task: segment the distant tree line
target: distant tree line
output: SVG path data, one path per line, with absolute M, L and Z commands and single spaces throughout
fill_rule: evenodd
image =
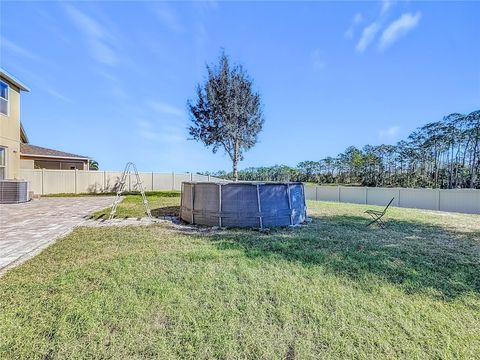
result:
M 467 115 L 456 113 L 451 114 L 436 122 L 429 123 L 411 133 L 406 140 L 402 140 L 395 145 L 366 145 L 361 149 L 351 146 L 335 157 L 327 157 L 318 161 L 304 161 L 293 167 L 278 165 L 267 167 L 253 167 L 238 171 L 238 179 L 249 181 L 298 181 L 328 184 L 339 184 L 386 187 L 470 188 L 480 188 L 480 110 L 476 110 Z M 225 178 L 232 178 L 232 174 L 222 171 L 209 174 Z

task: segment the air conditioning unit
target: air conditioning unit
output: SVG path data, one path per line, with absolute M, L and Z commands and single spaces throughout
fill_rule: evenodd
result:
M 23 180 L 0 180 L 0 204 L 9 204 L 27 202 L 29 199 L 28 182 Z

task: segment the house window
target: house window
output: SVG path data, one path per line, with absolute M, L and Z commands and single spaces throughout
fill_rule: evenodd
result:
M 8 102 L 9 88 L 7 84 L 2 81 L 0 81 L 0 113 L 7 115 L 8 115 Z
M 2 147 L 0 147 L 0 180 L 2 180 L 6 178 L 6 149 Z

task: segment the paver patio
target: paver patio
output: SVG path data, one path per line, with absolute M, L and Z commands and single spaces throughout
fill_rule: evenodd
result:
M 7 269 L 32 257 L 51 244 L 59 237 L 69 232 L 76 226 L 84 223 L 91 212 L 107 207 L 112 203 L 114 197 L 106 196 L 99 197 L 59 198 L 43 198 L 20 204 L 0 204 L 0 275 Z

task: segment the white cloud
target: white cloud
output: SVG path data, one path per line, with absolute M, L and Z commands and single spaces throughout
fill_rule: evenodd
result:
M 392 139 L 396 137 L 399 134 L 400 128 L 399 126 L 393 126 L 387 129 L 381 129 L 379 132 L 379 138 L 382 139 Z
M 106 89 L 111 96 L 112 94 L 114 98 L 121 99 L 123 102 L 128 96 L 127 92 L 124 88 L 119 78 L 106 71 L 102 69 L 98 69 L 97 72 L 100 76 L 104 79 L 107 86 L 105 86 Z
M 184 146 L 187 140 L 186 135 L 186 112 L 172 105 L 162 101 L 147 101 L 141 110 L 136 113 L 143 113 L 134 123 L 137 136 L 144 140 L 148 141 L 149 143 L 159 145 L 165 147 L 163 156 L 167 150 L 173 156 L 181 151 L 181 147 Z
M 185 115 L 185 111 L 179 108 L 165 102 L 161 101 L 148 101 L 147 103 L 150 108 L 156 112 L 159 113 L 166 115 L 180 116 L 184 116 Z
M 54 97 L 63 101 L 70 103 L 74 103 L 70 98 L 59 92 L 49 87 L 44 85 L 42 89 L 49 94 Z
M 356 13 L 353 18 L 350 26 L 345 33 L 345 36 L 349 38 L 352 38 L 354 34 L 355 28 L 355 27 L 363 21 L 363 15 L 360 13 Z
M 159 133 L 155 131 L 152 123 L 148 121 L 144 120 L 138 120 L 136 124 L 137 126 L 137 134 L 142 138 L 146 140 L 155 141 L 159 139 L 160 135 Z
M 391 23 L 383 32 L 381 36 L 379 46 L 381 50 L 391 45 L 400 38 L 416 27 L 418 25 L 422 15 L 419 11 L 414 15 L 410 13 L 406 13 L 402 14 L 399 18 Z
M 205 1 L 197 1 L 198 5 L 205 9 L 205 11 L 217 10 L 219 5 L 217 0 L 209 0 Z
M 356 13 L 353 19 L 353 24 L 359 24 L 363 19 L 363 15 L 361 13 L 357 13 L 357 15 Z
M 179 127 L 166 124 L 157 124 L 147 120 L 141 119 L 136 121 L 137 129 L 137 133 L 142 139 L 157 143 L 161 143 L 165 145 L 174 146 L 186 143 L 186 138 L 183 133 L 183 129 Z
M 391 0 L 382 0 L 382 4 L 381 13 L 382 15 L 386 13 L 391 8 L 395 1 Z
M 115 65 L 119 60 L 118 56 L 112 44 L 113 40 L 113 37 L 106 28 L 89 16 L 70 5 L 64 5 L 68 14 L 78 28 L 84 35 L 89 46 L 93 57 L 99 62 L 108 65 Z
M 11 52 L 21 56 L 22 57 L 38 61 L 45 62 L 45 60 L 32 52 L 29 50 L 22 47 L 17 44 L 14 43 L 3 36 L 1 36 L 0 39 L 0 46 L 2 49 L 6 49 Z
M 171 30 L 178 33 L 183 32 L 185 31 L 184 27 L 175 14 L 169 9 L 164 6 L 160 8 L 157 8 L 155 12 L 159 20 L 167 27 Z
M 322 58 L 320 50 L 316 49 L 318 50 L 313 51 L 312 56 L 311 54 L 313 68 L 315 71 L 319 71 L 323 70 L 326 66 L 326 63 L 324 59 Z
M 203 70 L 205 62 L 205 58 L 207 58 L 208 54 L 207 46 L 209 38 L 208 32 L 206 27 L 202 20 L 197 22 L 193 37 L 194 37 L 194 42 L 196 51 L 197 69 L 202 69 Z
M 360 52 L 364 52 L 369 45 L 374 39 L 376 35 L 376 34 L 380 28 L 380 25 L 376 22 L 371 23 L 371 24 L 364 28 L 360 39 L 356 46 L 356 51 L 362 53 Z

